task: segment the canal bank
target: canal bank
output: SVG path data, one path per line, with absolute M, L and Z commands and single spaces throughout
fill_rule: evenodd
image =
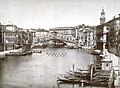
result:
M 33 53 L 32 55 L 24 56 L 11 56 L 3 60 L 0 60 L 1 64 L 0 65 L 0 82 L 1 86 L 0 88 L 12 88 L 17 86 L 17 88 L 57 88 L 57 77 L 64 74 L 72 68 L 73 62 L 75 66 L 75 69 L 79 68 L 82 69 L 88 69 L 88 66 L 89 64 L 94 62 L 95 57 L 83 49 L 74 49 L 56 48 L 48 48 L 46 49 L 42 49 L 42 53 Z M 60 88 L 72 88 L 72 85 L 69 85 L 64 84 L 60 85 Z M 75 85 L 74 88 L 80 88 L 79 85 Z M 87 87 L 85 88 L 90 88 L 88 87 Z
M 115 81 L 114 79 L 115 88 L 120 88 L 120 58 L 117 56 L 107 51 L 109 50 L 105 49 L 102 53 L 102 56 L 101 54 L 96 56 L 98 57 L 96 58 L 101 58 L 98 60 L 98 64 L 100 62 L 102 58 L 105 59 L 112 61 L 112 66 L 111 70 L 113 67 L 115 74 Z M 88 52 L 90 53 L 91 50 L 89 48 L 85 47 L 84 49 Z
M 120 58 L 117 56 L 113 54 L 108 52 L 107 50 L 106 52 L 108 59 L 110 59 L 112 62 L 113 67 L 115 71 L 116 77 L 115 84 L 115 88 L 120 88 L 120 71 L 119 73 L 120 69 L 120 65 L 119 67 L 120 63 Z

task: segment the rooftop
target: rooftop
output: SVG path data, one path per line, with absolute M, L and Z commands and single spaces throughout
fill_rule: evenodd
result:
M 74 27 L 56 27 L 49 29 L 50 30 L 72 30 L 76 28 Z

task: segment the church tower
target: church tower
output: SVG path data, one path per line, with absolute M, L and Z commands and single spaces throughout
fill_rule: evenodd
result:
M 105 13 L 103 8 L 102 10 L 100 20 L 100 24 L 104 24 L 105 22 L 106 17 L 105 19 Z

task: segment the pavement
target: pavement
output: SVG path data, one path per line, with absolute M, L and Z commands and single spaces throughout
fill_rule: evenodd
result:
M 107 51 L 109 50 L 105 49 L 103 53 L 103 56 L 104 58 L 112 61 L 112 65 L 114 69 L 116 76 L 115 84 L 115 88 L 120 88 L 120 76 L 118 74 L 120 69 L 120 65 L 119 61 L 120 63 L 120 58 L 117 56 Z
M 109 53 L 108 54 L 109 57 L 112 61 L 113 67 L 115 71 L 116 76 L 115 85 L 116 86 L 119 88 L 120 88 L 120 76 L 118 75 L 119 73 L 120 68 L 119 67 L 120 63 L 119 65 L 119 60 L 120 58 L 113 54 Z

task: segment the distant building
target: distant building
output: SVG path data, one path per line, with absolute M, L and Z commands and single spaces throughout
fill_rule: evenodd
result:
M 105 24 L 108 28 L 109 32 L 108 33 L 108 48 L 109 52 L 113 53 L 114 54 L 119 55 L 120 53 L 119 54 L 120 48 L 120 39 L 119 41 L 120 37 L 120 14 L 119 17 L 114 18 L 111 20 L 105 23 Z
M 34 35 L 34 31 L 32 30 L 20 28 L 16 28 L 18 29 L 15 31 L 15 42 L 14 47 L 17 48 L 21 48 L 26 44 L 30 45 L 29 46 L 29 50 L 33 42 Z
M 85 25 L 83 23 L 79 29 L 79 35 L 78 33 L 79 39 L 79 44 L 82 46 L 86 45 L 85 44 L 86 36 L 85 29 Z
M 22 35 L 23 33 L 23 29 L 21 28 L 17 28 L 17 30 L 15 32 L 15 42 L 14 47 L 17 48 L 21 48 L 23 44 L 23 39 Z
M 41 39 L 42 41 L 44 37 L 48 37 L 49 33 L 49 31 L 44 29 L 42 29 L 38 28 L 40 29 L 35 29 L 34 33 L 32 34 L 34 34 L 33 39 L 33 43 L 35 44 L 36 43 L 40 43 Z
M 4 24 L 3 26 L 0 22 L 0 51 L 4 51 Z
M 96 27 L 96 48 L 102 51 L 103 51 L 103 29 L 104 25 L 99 25 L 97 26 Z
M 87 47 L 90 48 L 94 48 L 96 45 L 96 40 L 95 42 L 96 36 L 96 27 L 92 26 L 86 26 L 87 34 Z
M 4 34 L 4 50 L 10 50 L 14 49 L 15 38 L 15 34 L 16 26 L 14 25 L 5 25 Z
M 55 31 L 59 33 L 57 34 L 64 35 L 70 35 L 75 36 L 75 27 L 57 27 L 49 29 L 49 31 Z
M 86 26 L 83 24 L 79 30 L 78 40 L 80 45 L 88 48 L 92 48 L 95 47 L 96 43 L 95 39 L 96 35 L 95 31 L 96 32 L 95 28 L 96 29 L 94 26 Z
M 67 40 L 71 40 L 69 41 L 77 39 L 76 38 L 76 33 L 77 35 L 76 30 L 76 28 L 74 27 L 57 27 L 49 29 L 49 32 L 53 32 L 54 31 L 58 33 L 57 35 L 61 37 L 61 38 L 65 38 L 66 39 L 67 37 Z

